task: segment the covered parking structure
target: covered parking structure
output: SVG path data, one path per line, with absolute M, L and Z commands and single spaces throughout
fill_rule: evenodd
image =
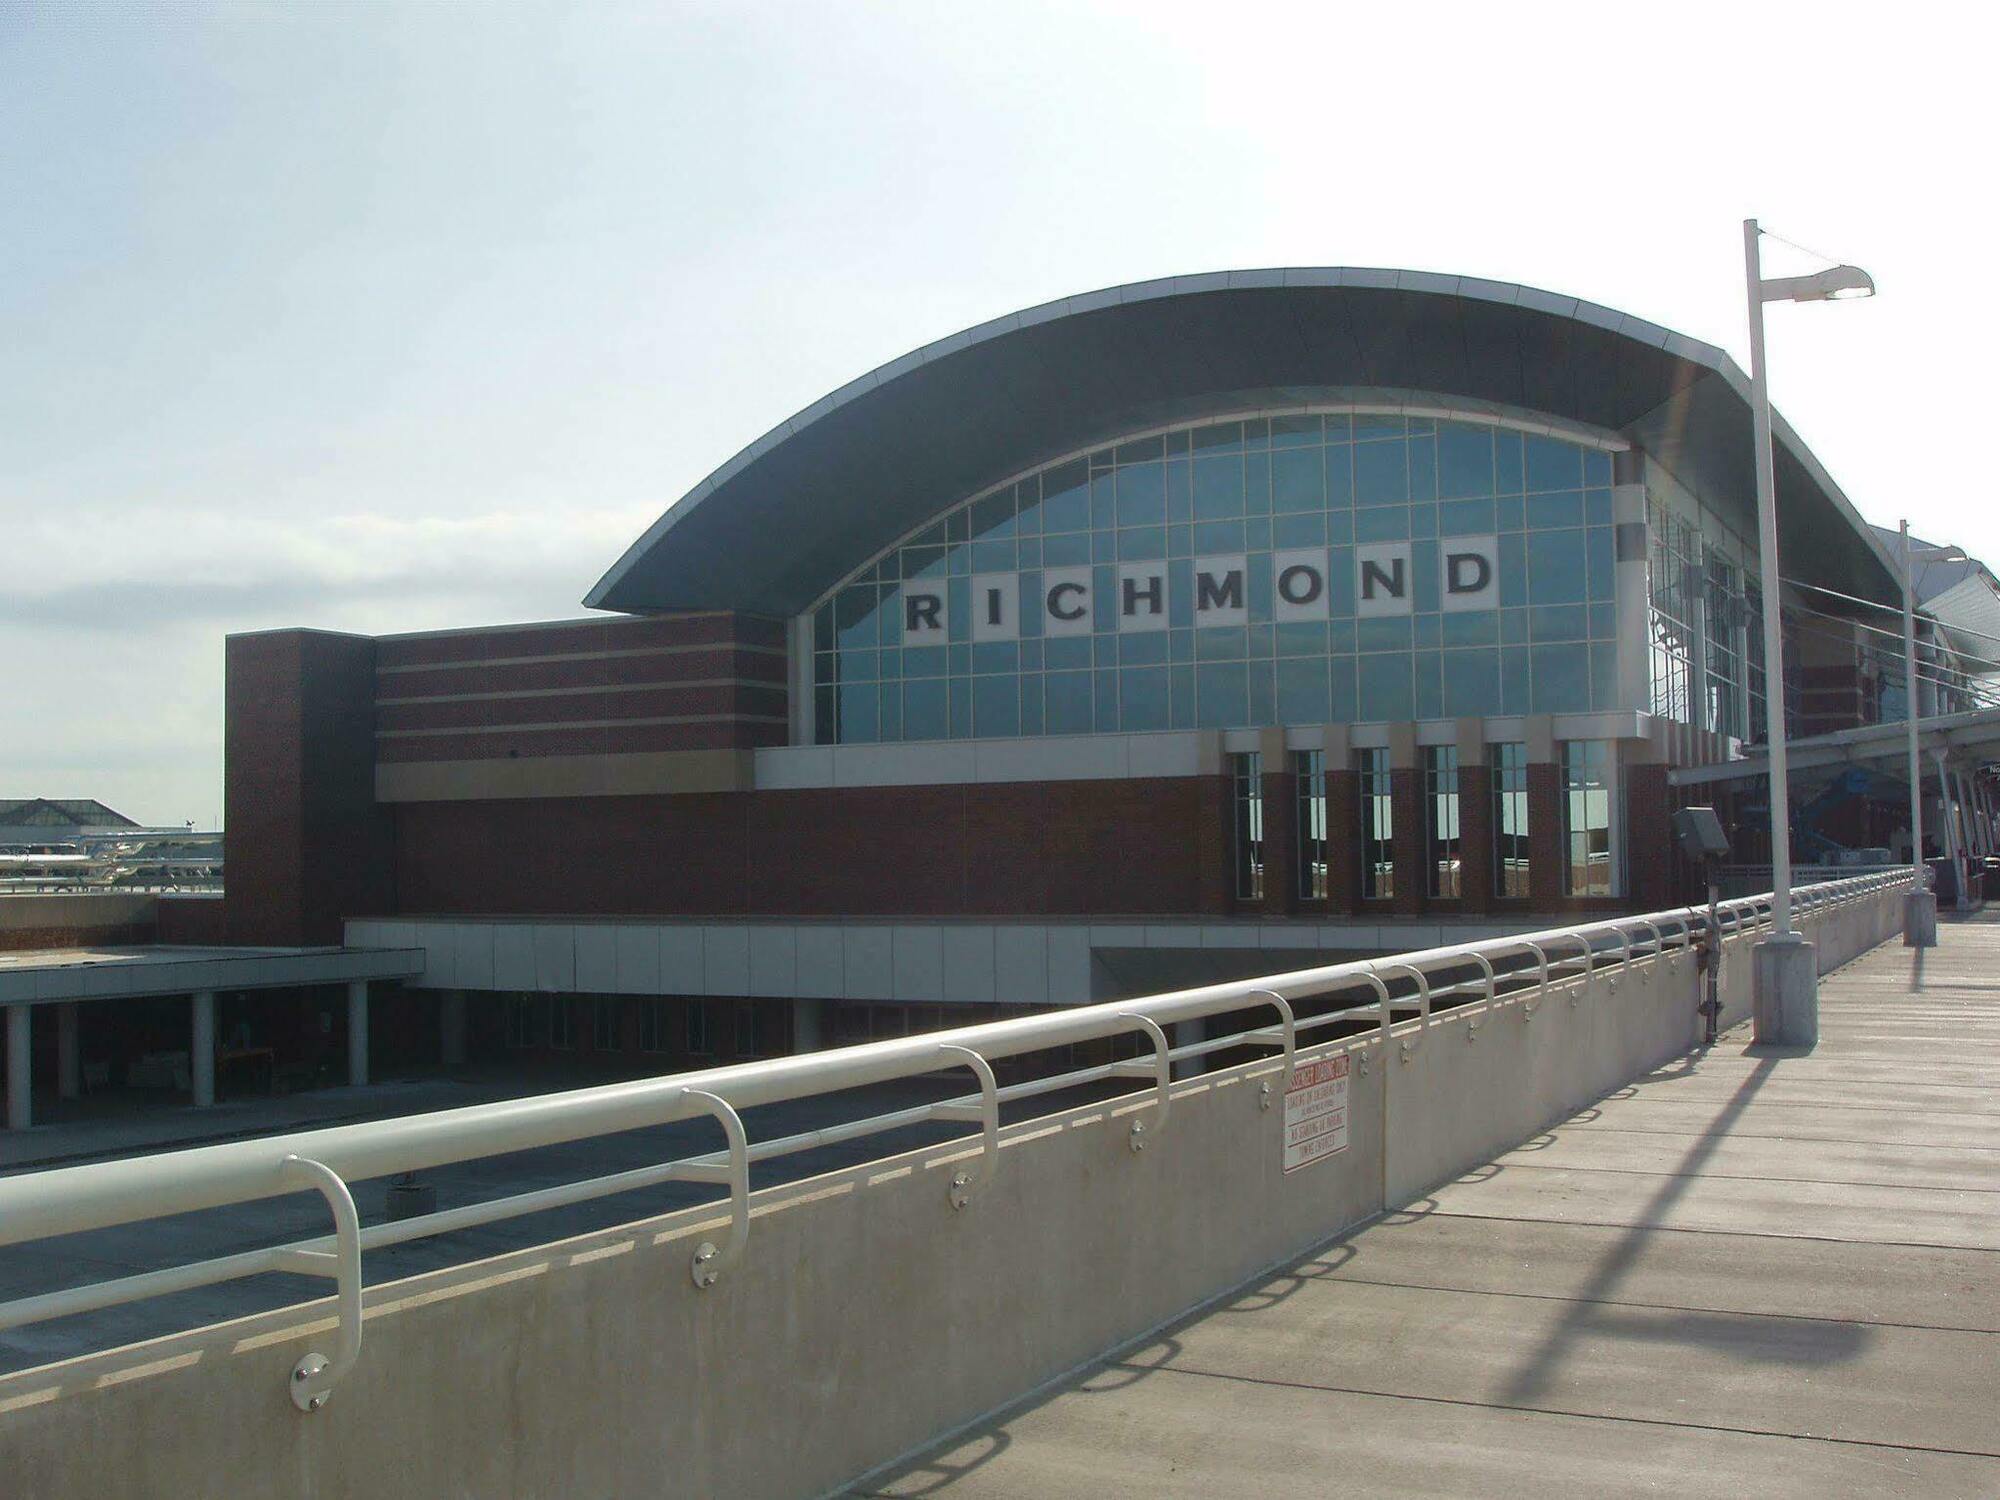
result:
M 115 1003 L 186 994 L 190 1002 L 189 1083 L 194 1105 L 202 1108 L 215 1102 L 217 992 L 260 991 L 344 983 L 348 992 L 348 1081 L 358 1085 L 368 1081 L 368 988 L 373 981 L 415 977 L 422 972 L 424 954 L 419 950 L 320 948 L 215 948 L 168 946 L 135 946 L 0 954 L 0 1006 L 6 1013 L 7 1125 L 17 1131 L 32 1125 L 32 1017 L 38 1007 L 54 1007 L 57 1024 L 57 1096 L 76 1098 L 82 1085 L 78 1010 L 83 1003 Z

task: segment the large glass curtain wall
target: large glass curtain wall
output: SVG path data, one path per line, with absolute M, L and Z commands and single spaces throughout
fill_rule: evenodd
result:
M 957 506 L 858 573 L 812 612 L 815 739 L 828 743 L 1254 726 L 1593 710 L 1617 706 L 1611 455 L 1586 445 L 1474 423 L 1388 415 L 1289 413 L 1191 426 L 1123 442 L 1039 470 Z M 1404 613 L 1356 611 L 1358 568 L 1373 558 L 1383 585 L 1399 584 Z M 1197 610 L 1197 563 L 1218 582 L 1209 603 L 1240 603 L 1240 610 Z M 1484 548 L 1492 562 L 1459 561 L 1456 584 L 1441 578 L 1441 555 Z

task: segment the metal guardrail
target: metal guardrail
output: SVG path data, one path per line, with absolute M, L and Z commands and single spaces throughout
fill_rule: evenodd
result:
M 1495 1004 L 1518 996 L 1530 1021 L 1560 988 L 1578 1005 L 1601 976 L 1613 992 L 1638 966 L 1677 965 L 1706 935 L 1706 910 L 1683 908 L 830 1050 L 709 1070 L 0 1179 L 0 1246 L 314 1190 L 329 1204 L 334 1234 L 0 1303 L 0 1330 L 275 1271 L 321 1276 L 335 1282 L 338 1335 L 333 1356 L 310 1352 L 293 1367 L 289 1393 L 300 1411 L 317 1411 L 361 1355 L 363 1252 L 676 1180 L 726 1186 L 730 1225 L 724 1246 L 702 1242 L 689 1265 L 694 1287 L 709 1288 L 747 1253 L 751 1164 L 921 1122 L 960 1122 L 979 1126 L 978 1170 L 958 1170 L 947 1188 L 950 1210 L 963 1210 L 998 1168 L 1000 1105 L 1097 1082 L 1142 1077 L 1154 1103 L 1128 1127 L 1133 1152 L 1163 1138 L 1173 1097 L 1173 1064 L 1247 1046 L 1278 1048 L 1285 1082 L 1301 1048 L 1343 1046 L 1365 1050 L 1399 1041 L 1405 1061 L 1443 1017 L 1465 1015 L 1471 1038 Z M 396 1221 L 362 1227 L 347 1183 L 704 1116 L 721 1124 L 724 1150 Z M 771 1140 L 749 1142 L 740 1111 L 959 1067 L 971 1070 L 979 1092 Z M 1138 1033 L 1150 1044 L 1150 1054 L 999 1087 L 991 1063 L 1002 1058 Z M 1908 884 L 1907 869 L 1795 890 L 1793 910 L 1804 931 L 1833 910 Z M 1771 896 L 1764 895 L 1721 903 L 1715 919 L 1722 948 L 1770 926 Z M 1172 1046 L 1168 1026 L 1255 1009 L 1273 1010 L 1276 1023 Z M 1311 1041 L 1307 1034 L 1364 1022 L 1368 1028 Z M 1261 1110 L 1273 1107 L 1268 1079 L 1254 1093 Z M 1333 1008 L 1301 1017 L 1300 1006 L 1325 1002 Z

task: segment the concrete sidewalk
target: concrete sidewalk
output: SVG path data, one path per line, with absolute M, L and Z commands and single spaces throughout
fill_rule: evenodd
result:
M 1887 944 L 1822 982 L 1822 1043 L 1811 1056 L 1759 1053 L 1742 1028 L 1714 1049 L 1645 1076 L 1538 1139 L 912 1465 L 865 1494 L 1001 1497 L 1323 1494 L 1524 1497 L 1567 1495 L 1996 1497 L 2000 1490 L 2000 922 L 1948 923 L 1928 956 Z

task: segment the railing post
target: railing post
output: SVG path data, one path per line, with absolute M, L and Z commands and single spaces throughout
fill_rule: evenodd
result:
M 693 1255 L 689 1272 L 695 1285 L 703 1290 L 714 1285 L 722 1271 L 734 1265 L 741 1257 L 746 1246 L 749 1228 L 748 1146 L 746 1133 L 737 1111 L 727 1101 L 712 1093 L 691 1089 L 685 1091 L 684 1097 L 699 1104 L 722 1125 L 727 1140 L 729 1156 L 728 1170 L 732 1215 L 728 1243 L 720 1252 L 712 1242 L 704 1241 Z
M 983 1184 L 991 1184 L 997 1171 L 999 1144 L 999 1111 L 997 1081 L 991 1066 L 983 1056 L 973 1049 L 955 1044 L 941 1044 L 940 1053 L 962 1060 L 973 1071 L 981 1089 L 979 1116 L 983 1138 Z M 968 1172 L 958 1171 L 952 1178 L 948 1194 L 952 1207 L 960 1211 L 969 1205 L 973 1180 Z M 950 1106 L 939 1106 L 933 1109 L 934 1117 L 949 1118 L 944 1112 Z
M 338 1339 L 333 1360 L 313 1351 L 301 1358 L 291 1372 L 288 1395 L 301 1412 L 316 1412 L 324 1406 L 333 1388 L 357 1362 L 362 1342 L 362 1276 L 359 1220 L 352 1196 L 341 1176 L 319 1162 L 293 1155 L 285 1157 L 280 1168 L 285 1182 L 318 1191 L 331 1209 L 335 1230 L 334 1272 L 338 1317 Z M 312 1267 L 312 1258 L 294 1258 L 306 1261 L 292 1268 L 302 1270 Z
M 1170 1045 L 1162 1028 L 1149 1017 L 1134 1012 L 1120 1012 L 1117 1018 L 1147 1032 L 1154 1044 L 1157 1106 L 1150 1129 L 1155 1136 L 1161 1132 L 1168 1117 L 1171 1100 L 1171 1068 Z M 1135 1153 L 1143 1151 L 1149 1128 L 1144 1121 L 1133 1121 L 1129 1135 L 1130 1149 Z

